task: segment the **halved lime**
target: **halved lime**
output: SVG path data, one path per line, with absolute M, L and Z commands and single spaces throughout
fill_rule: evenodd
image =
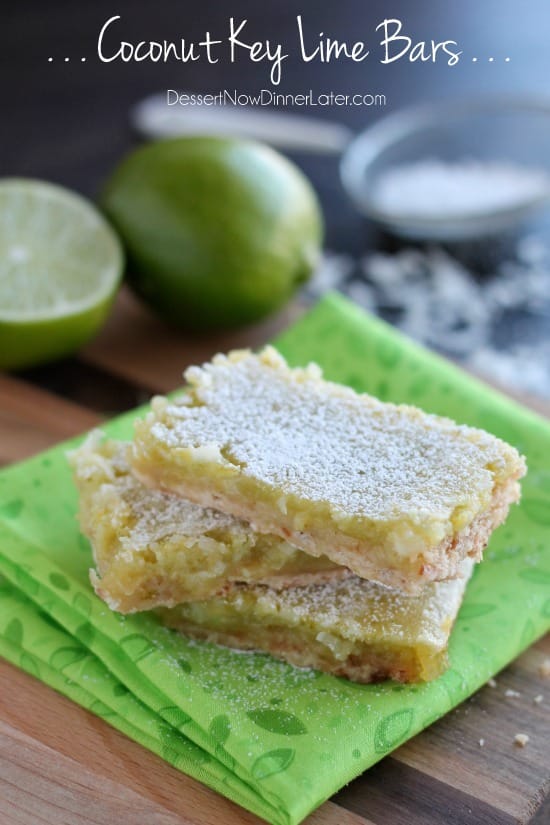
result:
M 0 181 L 0 368 L 18 368 L 45 362 L 74 351 L 93 336 L 105 320 L 121 278 L 124 258 L 119 240 L 100 213 L 84 198 L 56 185 L 29 179 L 6 178 Z

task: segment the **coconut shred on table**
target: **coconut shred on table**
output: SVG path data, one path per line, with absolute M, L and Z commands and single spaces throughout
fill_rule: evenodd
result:
M 388 320 L 409 336 L 457 360 L 506 387 L 546 398 L 550 396 L 550 246 L 539 233 L 524 236 L 509 250 L 509 254 L 481 279 L 441 247 L 434 245 L 423 248 L 405 247 L 395 254 L 370 252 L 358 261 L 347 255 L 327 253 L 306 290 L 312 301 L 328 289 L 337 289 L 365 309 Z

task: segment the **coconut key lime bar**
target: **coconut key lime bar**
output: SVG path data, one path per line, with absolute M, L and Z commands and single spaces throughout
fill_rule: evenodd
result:
M 525 463 L 514 448 L 484 431 L 466 427 L 408 406 L 396 406 L 323 379 L 318 365 L 294 369 L 270 346 L 257 355 L 245 350 L 216 356 L 211 363 L 185 371 L 188 388 L 176 401 L 154 398 L 150 415 L 136 423 L 132 467 L 144 484 L 245 519 L 259 532 L 276 534 L 310 554 L 326 556 L 363 578 L 413 592 L 430 580 L 443 580 L 457 575 L 461 561 L 468 556 L 478 561 L 492 531 L 505 519 L 510 504 L 519 498 L 518 478 L 525 473 Z
M 262 651 L 301 667 L 310 667 L 364 683 L 390 678 L 404 682 L 426 681 L 440 676 L 447 664 L 447 643 L 473 564 L 470 559 L 461 564 L 461 577 L 445 582 L 428 584 L 417 596 L 405 595 L 357 577 L 322 584 L 276 591 L 263 586 L 239 586 L 216 599 L 157 610 L 163 623 L 192 637 L 244 650 Z
M 301 585 L 349 575 L 349 571 L 336 566 L 325 557 L 315 558 L 295 549 L 277 536 L 256 534 L 242 521 L 178 498 L 149 490 L 132 476 L 127 462 L 128 444 L 104 439 L 100 431 L 93 431 L 80 448 L 69 454 L 80 496 L 80 519 L 82 531 L 90 540 L 97 569 L 89 572 L 96 593 L 113 609 L 123 613 L 145 610 L 161 605 L 172 606 L 188 600 L 206 599 L 229 589 L 236 582 L 266 582 L 274 588 L 292 585 Z

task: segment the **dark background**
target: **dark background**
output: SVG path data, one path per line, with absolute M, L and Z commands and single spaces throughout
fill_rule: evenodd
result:
M 250 93 L 269 86 L 267 64 L 253 64 L 243 59 L 231 65 L 226 59 L 213 66 L 205 63 L 101 63 L 96 51 L 99 31 L 109 16 L 120 14 L 108 42 L 114 42 L 116 36 L 133 42 L 155 39 L 200 39 L 207 28 L 217 37 L 227 36 L 229 17 L 248 18 L 246 35 L 285 43 L 293 53 L 284 63 L 280 92 L 380 92 L 387 95 L 387 108 L 316 108 L 315 116 L 339 120 L 358 130 L 406 104 L 497 92 L 550 95 L 550 5 L 547 0 L 461 0 L 398 0 L 392 3 L 360 0 L 283 2 L 279 0 L 215 2 L 100 0 L 93 2 L 29 0 L 3 7 L 0 35 L 2 123 L 0 137 L 0 174 L 34 176 L 64 184 L 92 197 L 114 164 L 135 141 L 128 122 L 128 107 L 149 93 L 174 88 L 210 93 L 226 88 Z M 358 253 L 370 237 L 340 190 L 335 157 L 313 157 L 302 154 L 293 156 L 311 177 L 320 195 L 327 219 L 327 246 Z M 387 16 L 402 19 L 405 33 L 417 40 L 455 39 L 464 53 L 458 65 L 449 68 L 444 62 L 420 64 L 402 60 L 390 65 L 379 64 L 375 26 Z M 338 39 L 367 41 L 378 56 L 356 65 L 347 61 L 326 64 L 302 62 L 298 56 L 295 15 L 301 14 L 312 37 L 320 31 Z
M 224 89 L 256 94 L 264 87 L 282 93 L 381 93 L 387 97 L 386 107 L 336 107 L 284 110 L 344 123 L 355 133 L 405 106 L 426 102 L 465 100 L 490 95 L 550 99 L 550 0 L 357 0 L 300 0 L 204 0 L 97 0 L 93 2 L 30 0 L 0 3 L 0 91 L 2 106 L 0 133 L 0 176 L 28 176 L 58 182 L 94 199 L 113 167 L 140 138 L 131 131 L 129 108 L 148 95 L 174 88 L 191 92 L 216 93 Z M 449 307 L 434 304 L 432 320 L 414 334 L 420 342 L 437 350 L 510 390 L 550 398 L 550 287 L 544 300 L 530 298 L 494 316 L 487 327 L 492 359 L 482 367 L 475 363 L 476 348 L 466 353 L 456 347 L 446 330 L 436 335 L 434 326 Z M 402 243 L 379 233 L 356 212 L 340 186 L 337 155 L 314 155 L 303 152 L 290 155 L 311 179 L 319 194 L 325 215 L 328 261 L 343 261 L 347 269 L 342 281 L 329 284 L 393 324 L 402 325 L 403 307 L 385 306 L 378 296 L 376 307 L 360 298 L 367 286 L 363 261 L 373 251 L 397 251 Z M 230 18 L 249 20 L 242 36 L 249 42 L 254 39 L 283 43 L 289 57 L 284 61 L 282 81 L 276 88 L 269 84 L 269 63 L 252 64 L 243 54 L 234 65 L 226 58 L 211 66 L 203 60 L 193 63 L 101 62 L 97 55 L 98 34 L 106 21 L 115 14 L 121 17 L 110 29 L 105 44 L 115 52 L 121 39 L 135 44 L 142 40 L 200 41 L 208 29 L 215 39 L 227 38 Z M 376 26 L 387 17 L 401 19 L 404 33 L 416 41 L 456 40 L 463 53 L 457 65 L 449 67 L 445 61 L 412 63 L 405 58 L 384 66 Z M 515 257 L 517 237 L 491 239 L 449 251 L 466 267 L 482 292 L 500 278 L 499 267 Z M 372 52 L 367 60 L 358 64 L 343 60 L 326 64 L 300 60 L 295 17 L 301 13 L 307 34 L 313 43 L 319 32 L 342 41 L 364 40 Z M 83 362 L 77 357 L 22 372 L 21 377 L 82 400 Z M 546 248 L 545 268 L 550 272 L 550 217 L 547 213 L 535 229 Z M 513 354 L 512 365 L 497 371 L 494 358 L 502 352 Z M 132 406 L 137 399 L 131 394 L 108 404 L 109 410 Z M 327 286 L 309 286 L 301 298 L 313 301 Z M 457 331 L 470 320 L 463 316 L 452 322 Z

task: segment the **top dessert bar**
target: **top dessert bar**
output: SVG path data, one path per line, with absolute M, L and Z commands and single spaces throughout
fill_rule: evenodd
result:
M 135 474 L 149 486 L 245 519 L 259 532 L 277 534 L 312 555 L 324 554 L 359 576 L 412 592 L 431 580 L 443 580 L 458 575 L 461 560 L 468 556 L 478 561 L 493 529 L 505 519 L 510 503 L 520 498 L 517 479 L 525 473 L 525 462 L 514 448 L 489 434 L 407 406 L 396 406 L 323 379 L 318 365 L 292 370 L 274 349 L 269 346 L 257 355 L 246 350 L 216 356 L 211 363 L 185 371 L 189 387 L 177 400 L 153 399 L 152 412 L 136 424 L 132 463 Z

